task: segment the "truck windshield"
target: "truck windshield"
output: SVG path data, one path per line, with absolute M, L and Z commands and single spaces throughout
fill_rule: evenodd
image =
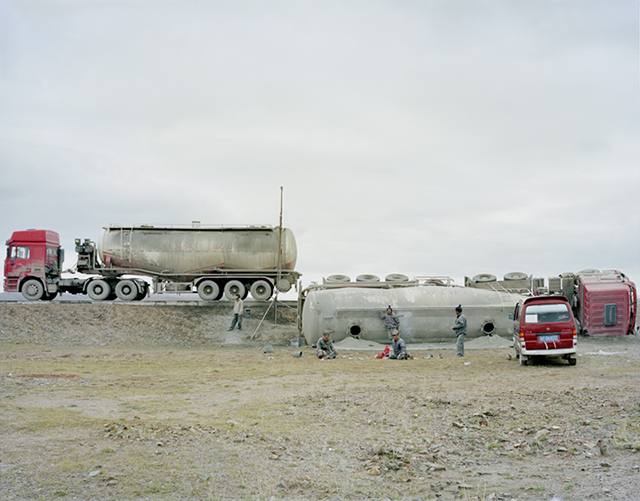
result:
M 570 316 L 567 304 L 550 304 L 530 305 L 526 307 L 525 314 L 525 323 L 545 323 L 564 322 L 570 320 Z

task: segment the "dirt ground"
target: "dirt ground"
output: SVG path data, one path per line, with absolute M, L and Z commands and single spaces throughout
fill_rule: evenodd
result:
M 4 500 L 80 500 L 295 499 L 638 500 L 640 491 L 640 342 L 637 336 L 610 338 L 580 338 L 577 367 L 549 359 L 521 368 L 506 340 L 484 338 L 468 341 L 464 359 L 454 358 L 454 343 L 411 350 L 415 358 L 409 361 L 375 360 L 377 347 L 344 343 L 336 360 L 318 361 L 311 347 L 293 348 L 289 340 L 298 336 L 291 308 L 281 307 L 278 326 L 268 319 L 256 332 L 262 313 L 245 320 L 243 331 L 227 332 L 230 315 L 227 307 L 211 308 L 183 305 L 70 304 L 56 303 L 0 303 L 0 498 Z

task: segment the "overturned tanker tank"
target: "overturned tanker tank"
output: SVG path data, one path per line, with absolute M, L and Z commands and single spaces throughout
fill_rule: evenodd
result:
M 330 333 L 335 342 L 350 337 L 379 342 L 388 342 L 388 334 L 380 315 L 389 305 L 400 319 L 399 330 L 402 338 L 408 343 L 437 342 L 453 339 L 452 327 L 455 320 L 454 308 L 461 303 L 468 322 L 468 338 L 490 335 L 512 336 L 512 321 L 508 318 L 521 296 L 510 293 L 448 285 L 440 285 L 438 280 L 423 282 L 416 280 L 400 284 L 385 282 L 360 286 L 354 283 L 339 285 L 313 285 L 301 292 L 302 311 L 301 330 L 308 344 L 315 344 L 325 331 Z

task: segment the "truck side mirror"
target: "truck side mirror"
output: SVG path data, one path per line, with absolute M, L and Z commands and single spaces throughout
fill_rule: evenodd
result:
M 509 319 L 512 320 L 514 319 L 514 317 L 513 313 L 510 313 L 509 315 Z

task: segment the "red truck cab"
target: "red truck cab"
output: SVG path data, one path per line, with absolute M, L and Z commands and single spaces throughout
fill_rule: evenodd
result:
M 560 357 L 567 359 L 570 365 L 576 365 L 577 359 L 577 332 L 576 325 L 569 302 L 564 296 L 535 296 L 519 301 L 514 310 L 514 349 L 521 365 L 525 365 L 530 358 L 535 356 Z
M 637 291 L 634 283 L 618 270 L 607 270 L 601 271 L 593 270 L 593 272 L 583 272 L 578 274 L 578 296 L 576 316 L 583 334 L 594 336 L 604 336 L 634 334 L 635 329 L 637 298 Z
M 59 234 L 53 231 L 29 229 L 31 230 L 13 232 L 11 239 L 6 242 L 7 248 L 4 271 L 4 292 L 21 292 L 25 298 L 34 301 L 39 299 L 50 300 L 56 296 L 57 286 L 55 282 L 59 278 L 63 260 L 63 252 L 60 246 Z

